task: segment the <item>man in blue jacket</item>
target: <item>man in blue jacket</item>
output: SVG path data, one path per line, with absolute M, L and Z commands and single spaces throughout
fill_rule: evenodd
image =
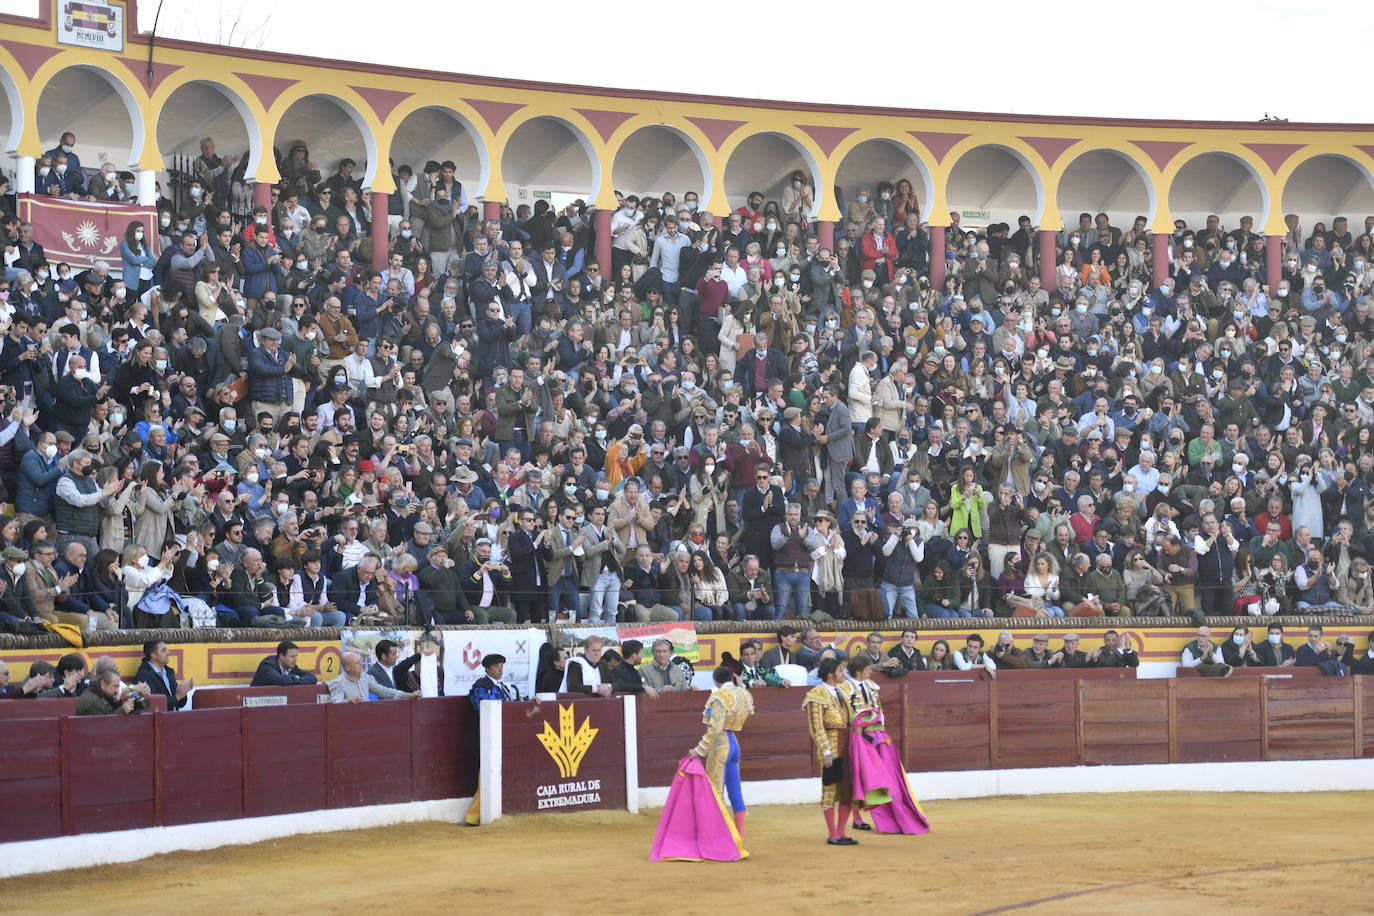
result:
M 153 695 L 164 695 L 167 699 L 168 712 L 184 708 L 187 702 L 189 691 L 195 686 L 193 678 L 179 684 L 175 671 L 169 664 L 169 649 L 163 640 L 151 640 L 142 644 L 143 659 L 134 677 L 132 682 L 146 684 Z
M 264 658 L 260 663 L 250 685 L 254 687 L 269 686 L 293 686 L 314 684 L 318 682 L 316 676 L 297 667 L 299 647 L 289 640 L 280 642 L 277 646 L 275 655 Z
M 292 372 L 296 365 L 295 353 L 285 353 L 280 349 L 281 333 L 275 329 L 268 327 L 259 331 L 257 337 L 261 346 L 248 351 L 247 368 L 253 415 L 258 416 L 265 412 L 271 414 L 275 424 L 283 413 L 291 408 L 294 391 Z
M 387 298 L 381 289 L 382 279 L 380 272 L 372 271 L 368 273 L 366 287 L 355 286 L 346 290 L 343 302 L 345 312 L 352 321 L 362 339 L 369 341 L 369 353 L 375 352 L 375 343 L 380 327 L 380 312 L 383 301 Z
M 243 294 L 255 308 L 267 291 L 278 292 L 280 281 L 284 279 L 284 273 L 281 266 L 281 256 L 269 243 L 269 229 L 261 224 L 255 228 L 253 244 L 244 246 L 241 257 L 241 262 L 244 275 Z
M 39 437 L 35 447 L 24 454 L 20 462 L 16 507 L 19 512 L 47 518 L 52 517 L 53 512 L 56 483 L 63 473 L 62 469 L 58 466 L 56 437 L 50 432 L 43 432 Z

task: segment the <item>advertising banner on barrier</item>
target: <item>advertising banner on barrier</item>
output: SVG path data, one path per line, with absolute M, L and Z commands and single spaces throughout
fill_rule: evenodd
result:
M 624 701 L 618 698 L 536 703 L 506 703 L 501 705 L 503 774 L 501 809 L 504 814 L 622 809 L 627 805 Z
M 444 631 L 444 688 L 446 696 L 467 696 L 474 682 L 485 675 L 480 661 L 487 654 L 500 654 L 506 657 L 503 682 L 516 688 L 521 698 L 533 697 L 536 680 L 538 651 L 546 640 L 546 633 L 541 629 L 530 628 L 517 630 L 478 630 Z
M 682 622 L 639 625 L 625 625 L 617 627 L 617 635 L 621 643 L 631 639 L 640 641 L 645 647 L 645 658 L 650 657 L 652 644 L 657 640 L 667 638 L 673 645 L 674 654 L 694 663 L 700 660 L 701 656 L 696 630 L 692 623 Z
M 33 224 L 33 239 L 43 246 L 48 261 L 54 265 L 65 262 L 76 270 L 88 269 L 103 261 L 117 276 L 122 269 L 120 243 L 130 222 L 141 221 L 145 226 L 145 236 L 154 255 L 158 254 L 156 207 L 131 204 L 114 204 L 25 194 L 18 197 L 18 217 Z

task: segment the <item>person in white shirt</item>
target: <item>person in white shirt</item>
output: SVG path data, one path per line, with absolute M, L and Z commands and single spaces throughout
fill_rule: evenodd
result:
M 412 699 L 420 697 L 418 692 L 410 693 L 385 686 L 364 670 L 363 658 L 357 652 L 345 652 L 342 659 L 343 673 L 333 680 L 328 682 L 331 703 L 352 703 L 367 702 L 372 694 L 382 699 Z
M 952 657 L 957 668 L 964 671 L 979 669 L 985 670 L 989 676 L 995 679 L 996 675 L 996 664 L 992 658 L 983 652 L 983 638 L 977 634 L 970 634 L 967 638 L 965 647 L 953 653 Z
M 863 353 L 858 362 L 852 368 L 848 376 L 847 398 L 852 421 L 857 429 L 863 426 L 872 415 L 874 405 L 871 373 L 877 362 L 877 354 L 870 350 Z
M 368 672 L 376 681 L 384 686 L 395 688 L 395 679 L 393 673 L 399 659 L 399 644 L 389 639 L 382 639 L 376 645 L 374 651 L 377 660 L 368 668 Z
M 366 396 L 370 390 L 378 388 L 385 379 L 376 375 L 368 354 L 369 347 L 372 342 L 368 340 L 359 340 L 350 353 L 342 362 L 347 375 L 349 386 L 356 392 Z
M 727 286 L 727 292 L 729 296 L 737 296 L 741 287 L 748 281 L 748 271 L 740 264 L 740 253 L 737 249 L 732 247 L 726 251 L 724 263 L 720 270 L 719 279 L 725 282 Z

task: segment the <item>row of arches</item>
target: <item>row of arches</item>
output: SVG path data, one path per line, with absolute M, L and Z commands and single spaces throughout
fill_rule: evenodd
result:
M 549 115 L 535 115 L 517 126 L 497 154 L 488 149 L 473 122 L 454 108 L 430 106 L 411 111 L 394 131 L 389 148 L 390 162 L 419 168 L 427 159 L 452 160 L 470 195 L 521 204 L 536 190 L 558 196 L 590 198 L 606 182 L 623 193 L 698 192 L 704 205 L 714 199 L 716 177 L 708 154 L 696 137 L 672 125 L 644 125 L 619 141 L 611 162 L 603 164 L 593 140 L 572 120 Z M 1025 151 L 1013 145 L 983 143 L 956 150 L 942 179 L 942 196 L 949 210 L 984 215 L 985 221 L 1014 223 L 1022 213 L 1041 223 L 1049 199 L 1060 213 L 1106 212 L 1118 226 L 1141 214 L 1153 221 L 1161 202 L 1171 217 L 1197 225 L 1211 212 L 1227 218 L 1249 213 L 1262 223 L 1274 193 L 1251 163 L 1229 152 L 1202 151 L 1185 161 L 1161 196 L 1140 160 L 1113 149 L 1088 149 L 1074 156 L 1050 189 Z M 120 79 L 98 67 L 79 65 L 60 70 L 44 87 L 34 113 L 38 137 L 49 147 L 64 130 L 77 130 L 87 164 L 137 162 L 147 133 L 139 105 Z M 153 132 L 160 155 L 197 154 L 200 137 L 213 136 L 221 152 L 246 155 L 250 180 L 268 153 L 250 107 L 220 83 L 193 80 L 176 88 L 157 112 Z M 271 144 L 282 153 L 296 140 L 305 140 L 325 175 L 346 155 L 371 179 L 384 166 L 365 119 L 346 101 L 322 93 L 297 98 L 280 118 Z M 1291 172 L 1280 192 L 1280 207 L 1310 223 L 1340 213 L 1374 214 L 1374 181 L 1365 166 L 1351 157 L 1325 154 L 1310 157 Z M 737 207 L 752 190 L 777 200 L 790 173 L 801 170 L 815 186 L 822 171 L 810 147 L 785 133 L 753 133 L 732 148 L 721 174 L 725 201 Z M 936 177 L 915 147 L 894 139 L 867 139 L 849 148 L 837 166 L 832 187 L 817 187 L 817 204 L 835 189 L 852 201 L 859 187 L 907 176 L 924 208 L 934 195 Z M 23 125 L 18 92 L 7 73 L 0 99 L 0 124 L 9 124 L 6 149 L 16 150 Z M 504 187 L 489 188 L 495 165 Z

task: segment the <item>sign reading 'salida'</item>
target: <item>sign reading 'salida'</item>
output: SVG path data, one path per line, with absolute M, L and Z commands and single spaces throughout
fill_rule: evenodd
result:
M 616 700 L 590 698 L 566 702 L 538 703 L 507 703 L 502 705 L 503 787 L 503 812 L 508 814 L 626 808 L 624 725 L 624 704 Z

